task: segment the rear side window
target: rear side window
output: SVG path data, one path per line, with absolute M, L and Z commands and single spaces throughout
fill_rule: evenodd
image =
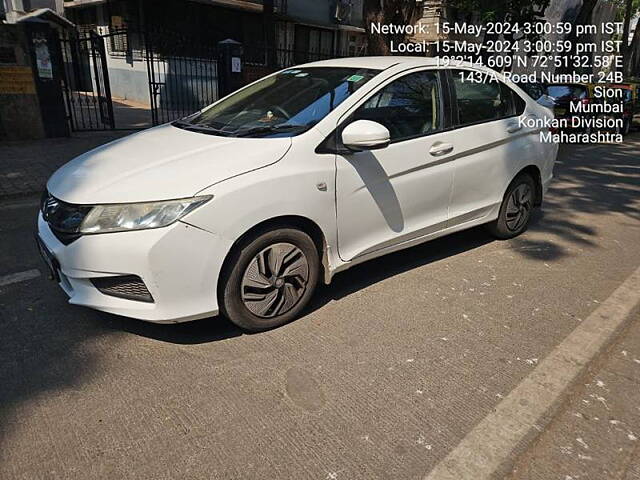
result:
M 500 86 L 502 91 L 502 95 L 503 101 L 508 102 L 508 108 L 506 109 L 507 117 L 517 115 L 521 115 L 525 111 L 526 103 L 523 98 L 512 89 L 504 83 L 500 82 Z
M 440 112 L 440 94 L 438 76 L 436 72 L 424 71 L 406 75 L 384 87 L 363 104 L 354 114 L 354 120 L 365 119 L 377 122 L 385 126 L 389 130 L 391 142 L 425 135 L 441 129 L 442 123 Z
M 511 94 L 514 100 L 515 115 L 522 115 L 524 112 L 526 107 L 526 103 L 524 99 L 514 91 L 508 87 L 505 88 L 509 88 L 511 92 Z
M 453 70 L 453 82 L 457 100 L 458 124 L 462 126 L 501 119 L 521 114 L 525 108 L 525 101 L 506 85 L 498 81 L 479 83 L 468 81 L 463 81 L 460 75 L 461 71 Z

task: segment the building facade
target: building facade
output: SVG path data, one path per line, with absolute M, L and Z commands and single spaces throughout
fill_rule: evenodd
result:
M 65 16 L 76 24 L 79 31 L 86 33 L 92 31 L 104 36 L 107 43 L 109 71 L 113 96 L 145 103 L 150 102 L 148 81 L 150 64 L 146 55 L 151 52 L 155 62 L 153 75 L 175 78 L 190 75 L 197 70 L 198 77 L 189 82 L 212 82 L 217 75 L 214 64 L 189 59 L 213 59 L 217 54 L 215 50 L 219 42 L 231 40 L 242 45 L 244 69 L 247 82 L 279 68 L 333 56 L 361 55 L 367 47 L 364 29 L 363 0 L 332 0 L 328 2 L 304 0 L 68 0 L 63 3 Z

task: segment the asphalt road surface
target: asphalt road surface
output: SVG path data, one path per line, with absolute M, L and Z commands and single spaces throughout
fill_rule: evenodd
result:
M 178 325 L 154 325 L 68 305 L 63 292 L 47 280 L 32 238 L 37 202 L 31 199 L 0 204 L 0 479 L 183 478 L 382 479 L 423 478 L 557 346 L 640 265 L 640 134 L 634 134 L 622 145 L 563 146 L 556 169 L 556 179 L 541 211 L 537 212 L 529 231 L 512 241 L 495 241 L 479 227 L 361 265 L 337 276 L 331 286 L 323 287 L 309 312 L 298 321 L 267 333 L 245 335 L 220 317 Z

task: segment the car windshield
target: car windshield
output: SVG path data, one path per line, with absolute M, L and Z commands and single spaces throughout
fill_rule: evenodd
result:
M 587 94 L 587 90 L 586 87 L 579 85 L 550 85 L 547 90 L 549 96 L 557 99 L 564 98 L 572 98 L 579 99 L 586 98 Z
M 207 109 L 175 122 L 175 126 L 214 135 L 256 137 L 293 136 L 309 129 L 377 74 L 379 70 L 351 68 L 310 67 L 287 69 L 273 76 L 267 77 L 251 86 L 236 93 Z

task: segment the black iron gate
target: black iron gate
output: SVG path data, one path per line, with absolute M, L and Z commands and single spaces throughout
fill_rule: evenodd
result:
M 103 130 L 116 128 L 110 87 L 105 46 L 105 37 L 91 31 L 85 34 L 71 33 L 64 33 L 60 40 L 64 75 L 63 80 L 63 89 L 69 124 L 72 131 Z
M 63 89 L 69 126 L 74 131 L 147 128 L 149 120 L 139 121 L 150 109 L 151 125 L 162 124 L 191 114 L 214 102 L 221 96 L 277 70 L 299 63 L 327 58 L 329 54 L 262 47 L 241 46 L 235 42 L 224 41 L 217 43 L 193 36 L 184 31 L 132 28 L 109 29 L 109 33 L 100 35 L 94 31 L 66 33 L 60 38 L 63 78 Z M 146 67 L 147 79 L 140 75 L 142 69 L 122 68 L 123 58 L 130 67 L 141 62 Z M 118 96 L 115 101 L 117 120 L 115 116 L 109 76 L 109 68 L 113 69 L 114 91 Z M 122 101 L 126 98 L 135 98 L 142 107 L 136 106 L 131 109 Z M 148 87 L 148 111 L 142 94 Z M 128 87 L 137 96 L 129 97 Z M 133 121 L 131 113 L 137 113 Z
M 144 34 L 146 64 L 148 76 L 150 104 L 153 124 L 156 125 L 180 118 L 197 111 L 218 99 L 218 51 L 216 47 L 204 42 L 198 42 L 189 37 L 172 32 L 161 32 L 151 31 Z

